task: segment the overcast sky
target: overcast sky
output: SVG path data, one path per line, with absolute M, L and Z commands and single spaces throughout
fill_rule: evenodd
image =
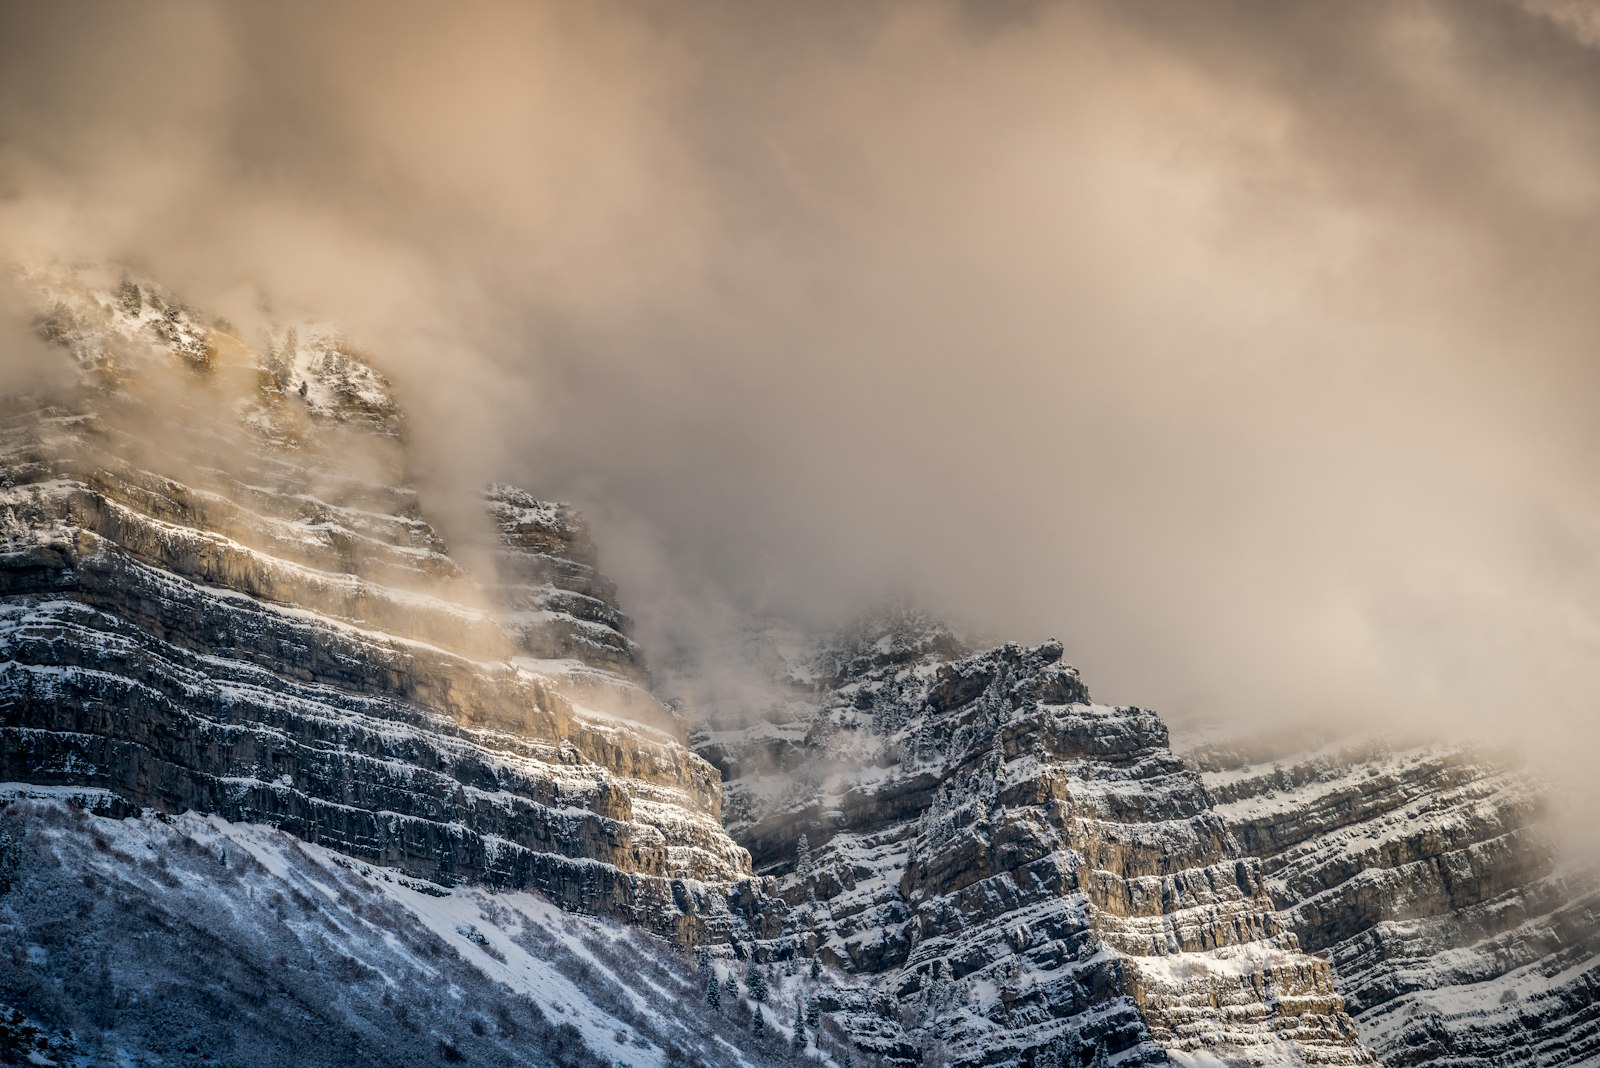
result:
M 863 596 L 900 588 L 1004 638 L 1060 637 L 1098 697 L 1190 716 L 1384 716 L 1450 736 L 1488 729 L 1564 769 L 1600 748 L 1600 419 L 1595 418 L 1600 334 L 1600 15 L 1580 0 L 1469 3 L 385 3 L 367 5 L 12 4 L 0 9 L 0 236 L 16 257 L 132 261 L 248 329 L 261 310 L 341 321 L 381 362 L 416 415 L 425 476 L 443 501 L 494 475 L 575 500 L 595 516 L 604 554 L 651 641 L 731 609 L 847 611 Z

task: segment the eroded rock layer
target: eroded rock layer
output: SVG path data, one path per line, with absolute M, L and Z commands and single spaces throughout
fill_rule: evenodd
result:
M 1359 1029 L 1388 1065 L 1476 1068 L 1505 1065 L 1579 1066 L 1600 1063 L 1600 874 L 1562 866 L 1544 827 L 1545 802 L 1540 786 L 1502 756 L 1437 745 L 1411 745 L 1386 738 L 1330 739 L 1308 746 L 1305 736 L 1222 740 L 1197 732 L 1189 751 L 1242 847 L 1263 858 L 1267 889 L 1303 945 L 1329 955 Z

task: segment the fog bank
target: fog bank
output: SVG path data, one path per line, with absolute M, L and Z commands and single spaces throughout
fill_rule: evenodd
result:
M 1269 3 L 906 3 L 852 4 L 15 4 L 0 12 L 0 235 L 14 258 L 132 262 L 248 331 L 270 314 L 334 319 L 383 361 L 412 412 L 429 485 L 452 515 L 491 477 L 576 501 L 589 512 L 648 647 L 753 609 L 834 616 L 884 592 L 908 590 L 977 627 L 1022 640 L 1059 636 L 1099 697 L 1189 716 L 1379 718 L 1454 737 L 1481 730 L 1520 742 L 1559 773 L 1576 774 L 1600 745 L 1600 481 L 1595 480 L 1600 188 L 1600 21 L 1584 3 L 1354 3 L 1325 8 Z

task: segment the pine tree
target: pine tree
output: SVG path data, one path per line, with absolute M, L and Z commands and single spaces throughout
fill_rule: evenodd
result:
M 792 1045 L 797 1050 L 803 1050 L 807 1043 L 807 1032 L 805 1016 L 801 1006 L 797 1001 L 793 1028 Z
M 1109 1068 L 1109 1058 L 1106 1045 L 1102 1042 L 1097 1045 L 1095 1053 L 1090 1063 L 1090 1068 Z
M 769 984 L 767 976 L 761 968 L 752 960 L 747 969 L 745 984 L 748 994 L 758 1005 L 766 1002 L 769 994 Z
M 818 958 L 814 956 L 811 959 L 809 972 L 811 980 L 819 980 L 821 977 L 821 966 Z
M 764 1032 L 765 1026 L 762 1010 L 758 1004 L 752 1018 L 751 1028 L 752 1033 L 758 1036 Z
M 771 983 L 765 971 L 754 961 L 750 961 L 750 965 L 744 972 L 744 987 L 750 994 L 750 999 L 757 1004 L 766 1004 L 766 995 L 771 988 Z
M 0 829 L 0 893 L 9 892 L 14 884 L 19 866 L 18 849 L 15 841 L 8 831 Z
M 721 989 L 714 972 L 708 969 L 705 997 L 708 1004 L 713 1010 L 720 1011 L 722 996 Z
M 731 974 L 726 977 L 723 986 L 722 997 L 732 1003 L 736 1003 L 739 997 L 738 986 L 734 976 Z
M 797 855 L 796 874 L 802 882 L 809 882 L 814 874 L 814 864 L 807 836 L 802 833 L 797 842 Z
M 702 977 L 708 974 L 712 969 L 711 958 L 711 954 L 708 946 L 701 946 L 698 952 L 697 958 L 698 970 Z

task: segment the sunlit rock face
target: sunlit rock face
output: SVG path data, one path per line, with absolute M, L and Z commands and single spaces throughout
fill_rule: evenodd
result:
M 652 725 L 682 738 L 682 721 L 653 696 L 643 653 L 631 636 L 631 622 L 618 606 L 616 588 L 598 568 L 598 554 L 582 515 L 567 505 L 538 499 L 514 486 L 494 485 L 486 495 L 487 507 L 496 532 L 495 581 L 491 591 L 498 618 L 515 643 L 517 661 L 558 684 L 562 691 L 581 705 L 606 709 L 632 721 Z
M 1561 865 L 1543 826 L 1547 801 L 1539 784 L 1503 756 L 1386 738 L 1226 737 L 1198 731 L 1185 745 L 1243 848 L 1262 858 L 1269 893 L 1302 944 L 1329 956 L 1362 1035 L 1391 1066 L 1445 1065 L 1478 1068 L 1514 1064 L 1572 1066 L 1600 1063 L 1600 873 Z
M 862 980 L 840 1007 L 862 1044 L 903 1062 L 926 1056 L 961 1064 L 1085 1064 L 1103 1051 L 1122 1064 L 1152 1064 L 1202 1053 L 1230 1064 L 1371 1064 L 1376 1059 L 1359 1041 L 1326 961 L 1305 953 L 1274 910 L 1261 870 L 1214 809 L 1201 779 L 1168 748 L 1166 727 L 1151 711 L 1094 705 L 1076 671 L 1062 663 L 1059 644 L 967 651 L 946 629 L 913 614 L 900 614 L 786 661 L 790 695 L 752 725 L 700 734 L 695 743 L 728 777 L 728 823 L 792 906 L 785 937 L 794 949 L 837 963 Z
M 575 909 L 623 915 L 684 938 L 728 939 L 747 930 L 726 905 L 728 888 L 749 879 L 749 856 L 721 828 L 719 774 L 685 747 L 677 720 L 643 689 L 644 668 L 578 516 L 508 486 L 488 493 L 486 528 L 499 532 L 496 575 L 465 570 L 429 521 L 409 475 L 406 423 L 383 378 L 333 330 L 283 330 L 258 352 L 148 284 L 81 271 L 39 272 L 25 279 L 41 296 L 39 326 L 69 373 L 35 396 L 8 399 L 0 436 L 0 731 L 0 780 L 104 787 L 132 808 L 191 809 L 280 826 L 303 839 L 445 884 L 466 879 L 538 888 Z

